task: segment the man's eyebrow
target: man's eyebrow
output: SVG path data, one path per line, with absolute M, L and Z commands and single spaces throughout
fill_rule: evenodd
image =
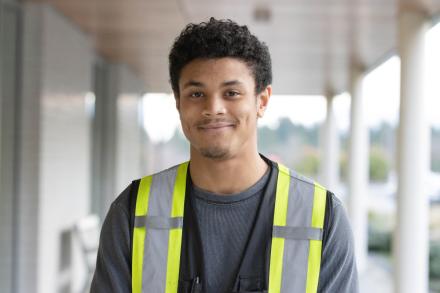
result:
M 206 86 L 201 82 L 192 80 L 190 80 L 183 85 L 183 89 L 193 86 L 198 87 L 202 87 Z M 224 87 L 224 86 L 239 85 L 243 84 L 244 83 L 238 80 L 230 80 L 229 81 L 225 81 L 220 85 Z
M 222 86 L 240 85 L 244 83 L 238 80 L 229 80 L 231 81 L 226 81 L 222 83 Z
M 192 80 L 191 80 L 187 82 L 183 85 L 183 89 L 184 89 L 191 86 L 200 87 L 204 87 L 204 84 L 201 82 L 196 81 Z

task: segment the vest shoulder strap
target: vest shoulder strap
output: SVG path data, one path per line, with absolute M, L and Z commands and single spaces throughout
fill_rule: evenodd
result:
M 279 170 L 276 193 L 270 262 L 269 275 L 269 292 L 300 292 L 313 293 L 317 292 L 322 252 L 322 241 L 327 199 L 327 191 L 322 186 L 303 177 L 279 163 L 278 166 Z
M 180 262 L 180 256 L 182 237 L 182 231 L 188 162 L 185 162 L 158 173 L 145 177 L 140 180 L 136 201 L 133 233 L 132 266 L 132 292 L 140 293 L 146 285 L 144 281 L 148 280 L 148 290 L 156 292 L 177 292 Z

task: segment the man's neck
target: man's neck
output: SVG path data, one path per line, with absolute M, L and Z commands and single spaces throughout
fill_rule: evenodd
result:
M 216 160 L 204 157 L 194 151 L 191 151 L 190 168 L 190 172 L 193 183 L 198 187 L 214 193 L 227 195 L 237 193 L 245 190 L 257 182 L 264 174 L 268 167 L 267 163 L 261 158 L 257 151 L 245 154 L 241 154 L 224 160 Z

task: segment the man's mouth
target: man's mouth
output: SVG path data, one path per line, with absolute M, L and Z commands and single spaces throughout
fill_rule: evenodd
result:
M 223 122 L 221 123 L 211 123 L 198 126 L 199 129 L 206 130 L 212 130 L 219 129 L 223 128 L 232 127 L 235 125 L 232 123 Z
M 203 130 L 214 130 L 232 127 L 233 127 L 237 124 L 233 121 L 229 120 L 204 120 L 197 124 L 197 128 Z

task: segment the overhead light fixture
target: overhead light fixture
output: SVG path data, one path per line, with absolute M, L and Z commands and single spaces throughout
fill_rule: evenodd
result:
M 266 22 L 270 22 L 272 15 L 270 8 L 266 5 L 260 5 L 262 4 L 258 5 L 257 5 L 254 10 L 254 19 L 256 22 L 260 22 L 262 23 Z

